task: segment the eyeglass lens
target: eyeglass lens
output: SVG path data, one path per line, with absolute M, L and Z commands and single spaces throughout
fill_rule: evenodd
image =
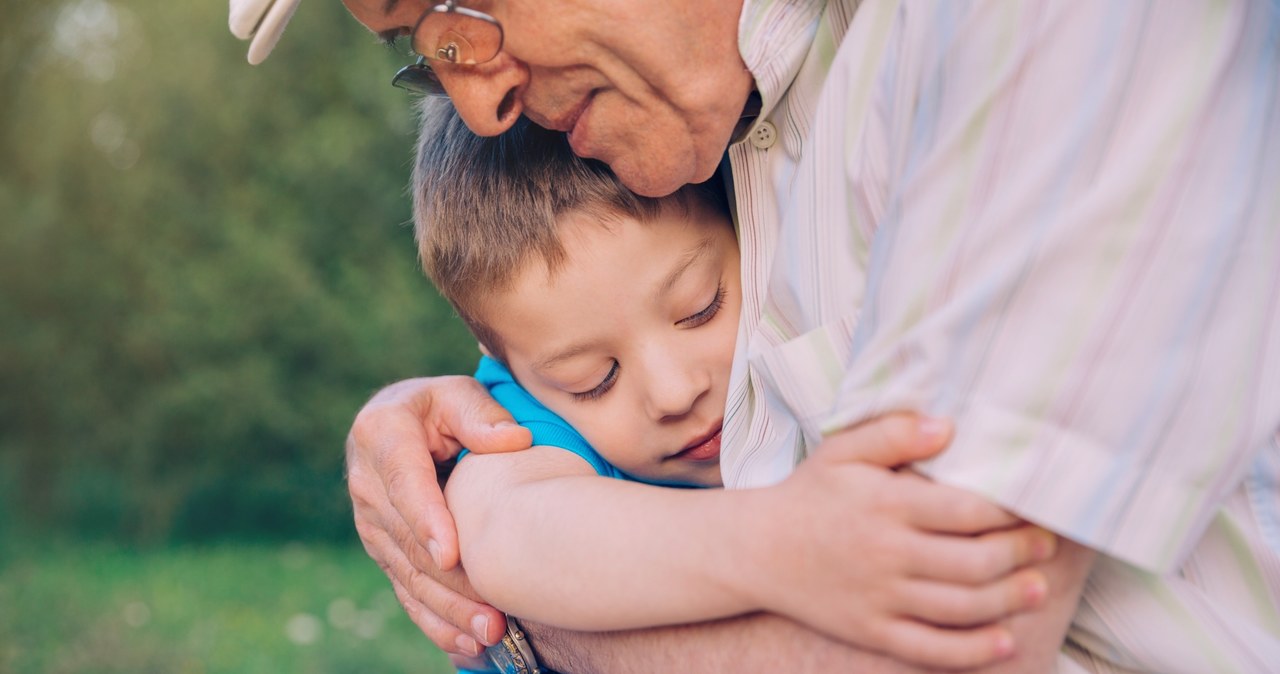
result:
M 413 47 L 416 52 L 430 60 L 437 60 L 457 64 L 475 64 L 487 62 L 495 57 L 501 49 L 503 37 L 501 27 L 486 16 L 476 15 L 462 7 L 447 12 L 442 4 L 426 14 L 413 33 Z
M 394 86 L 421 94 L 436 96 L 448 95 L 430 65 L 431 60 L 463 65 L 484 63 L 497 56 L 503 45 L 503 32 L 501 27 L 491 16 L 459 6 L 454 1 L 434 6 L 426 12 L 415 27 L 411 38 L 413 50 L 420 55 L 418 61 L 399 70 L 391 81 Z

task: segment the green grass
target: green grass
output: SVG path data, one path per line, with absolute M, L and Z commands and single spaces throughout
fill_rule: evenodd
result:
M 453 672 L 446 658 L 421 634 L 401 611 L 385 578 L 361 550 L 303 546 L 227 545 L 140 551 L 96 544 L 80 547 L 68 545 L 27 553 L 11 548 L 0 559 L 0 672 L 18 674 L 124 673 L 265 674 L 300 672 L 323 674 L 417 672 Z

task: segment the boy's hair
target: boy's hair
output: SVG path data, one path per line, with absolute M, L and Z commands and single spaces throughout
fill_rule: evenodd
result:
M 421 106 L 422 120 L 412 181 L 415 234 L 424 271 L 480 341 L 497 359 L 506 361 L 502 342 L 478 315 L 484 298 L 507 290 L 532 259 L 541 259 L 552 274 L 563 264 L 566 254 L 556 226 L 559 218 L 570 212 L 583 212 L 606 224 L 622 215 L 649 222 L 673 203 L 688 211 L 691 197 L 721 212 L 728 212 L 723 191 L 716 189 L 717 177 L 702 185 L 687 186 L 666 199 L 641 197 L 628 190 L 603 163 L 574 156 L 563 133 L 544 130 L 523 117 L 508 131 L 497 137 L 478 137 L 467 128 L 447 99 L 426 98 Z

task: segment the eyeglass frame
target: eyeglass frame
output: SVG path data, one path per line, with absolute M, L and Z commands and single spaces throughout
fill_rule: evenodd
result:
M 474 65 L 487 62 L 499 54 L 505 41 L 505 33 L 500 22 L 488 14 L 464 7 L 459 6 L 457 0 L 445 0 L 445 2 L 434 5 L 425 10 L 410 33 L 410 50 L 419 56 L 416 61 L 401 68 L 393 76 L 391 84 L 395 87 L 423 95 L 447 97 L 448 94 L 427 61 L 442 61 L 448 63 L 455 63 L 447 58 L 430 57 L 417 51 L 413 44 L 414 38 L 426 19 L 435 14 L 443 14 L 454 13 L 490 24 L 498 30 L 498 44 L 493 56 L 486 60 L 462 65 Z M 418 84 L 425 81 L 425 85 Z

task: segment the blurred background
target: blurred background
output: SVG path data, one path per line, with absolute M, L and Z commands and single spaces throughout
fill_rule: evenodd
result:
M 409 58 L 380 45 L 333 0 L 306 0 L 270 60 L 255 69 L 227 28 L 227 4 L 120 0 L 6 0 L 0 14 L 0 530 L 0 672 L 445 672 L 449 664 L 400 612 L 388 585 L 355 536 L 341 469 L 344 436 L 357 409 L 380 385 L 409 376 L 470 371 L 474 345 L 416 267 L 406 192 L 414 127 L 413 101 L 388 85 L 391 74 Z

